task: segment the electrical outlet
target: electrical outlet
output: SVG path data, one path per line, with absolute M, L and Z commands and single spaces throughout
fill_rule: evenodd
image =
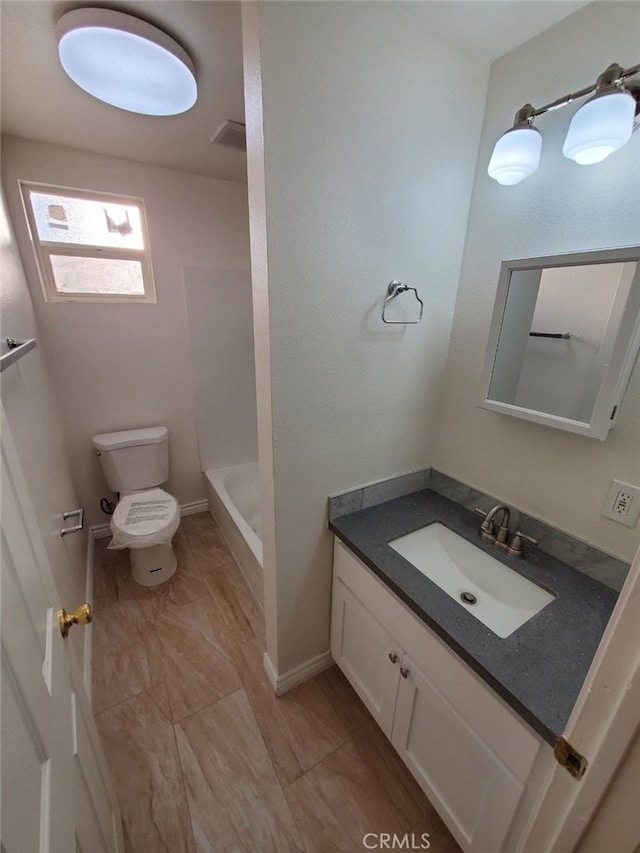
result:
M 608 518 L 630 527 L 634 526 L 640 514 L 640 487 L 613 480 L 604 503 L 601 514 Z

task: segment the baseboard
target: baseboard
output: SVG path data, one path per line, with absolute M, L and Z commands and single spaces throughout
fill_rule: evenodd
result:
M 107 522 L 107 524 L 97 525 L 90 527 L 89 532 L 89 538 L 93 541 L 97 539 L 108 538 L 111 534 L 110 526 Z
M 183 517 L 209 511 L 208 501 L 204 499 L 188 503 L 181 505 L 180 511 L 181 517 Z
M 84 635 L 83 681 L 90 705 L 92 701 L 92 661 L 93 639 L 93 624 L 92 622 L 85 626 Z M 94 555 L 95 551 L 94 546 L 95 537 L 90 529 L 87 539 L 86 582 L 85 600 L 93 609 L 94 601 Z
M 278 696 L 282 695 L 307 680 L 329 668 L 334 664 L 331 652 L 328 650 L 279 676 L 276 672 L 269 656 L 265 651 L 263 662 L 266 674 L 274 692 Z

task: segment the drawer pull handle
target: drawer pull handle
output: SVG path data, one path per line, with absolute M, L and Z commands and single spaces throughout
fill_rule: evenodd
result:
M 389 653 L 388 657 L 392 664 L 396 664 L 398 659 L 398 657 L 396 653 Z
M 409 672 L 409 670 L 403 667 L 400 668 L 400 673 L 403 678 L 408 678 Z

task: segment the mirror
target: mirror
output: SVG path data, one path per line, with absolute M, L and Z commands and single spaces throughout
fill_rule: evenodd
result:
M 506 261 L 502 263 L 491 327 L 484 376 L 482 407 L 517 417 L 604 440 L 613 425 L 640 348 L 640 246 L 557 256 Z

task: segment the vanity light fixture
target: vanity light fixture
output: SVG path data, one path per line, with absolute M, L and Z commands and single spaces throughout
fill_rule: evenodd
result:
M 640 112 L 640 81 L 628 83 L 628 79 L 640 73 L 640 64 L 626 69 L 614 63 L 599 76 L 595 84 L 563 97 L 537 109 L 530 104 L 523 106 L 516 114 L 513 127 L 500 137 L 495 146 L 488 168 L 488 174 L 500 184 L 513 185 L 534 173 L 538 167 L 543 139 L 532 123 L 535 118 L 569 104 L 578 99 L 592 95 L 573 116 L 563 147 L 564 156 L 582 165 L 590 165 L 603 160 L 627 142 L 638 125 L 636 118 Z
M 145 115 L 162 116 L 179 114 L 191 108 L 197 99 L 197 86 L 193 62 L 184 49 L 172 38 L 156 27 L 133 16 L 110 9 L 94 8 L 82 8 L 67 12 L 57 21 L 56 30 L 60 62 L 68 76 L 81 88 L 96 98 L 121 109 Z
M 534 111 L 532 105 L 528 104 L 520 109 L 515 117 L 514 126 L 500 137 L 495 146 L 488 168 L 488 174 L 502 185 L 512 185 L 516 184 L 536 171 L 539 163 L 542 145 L 542 137 L 540 133 L 532 124 L 532 120 Z

